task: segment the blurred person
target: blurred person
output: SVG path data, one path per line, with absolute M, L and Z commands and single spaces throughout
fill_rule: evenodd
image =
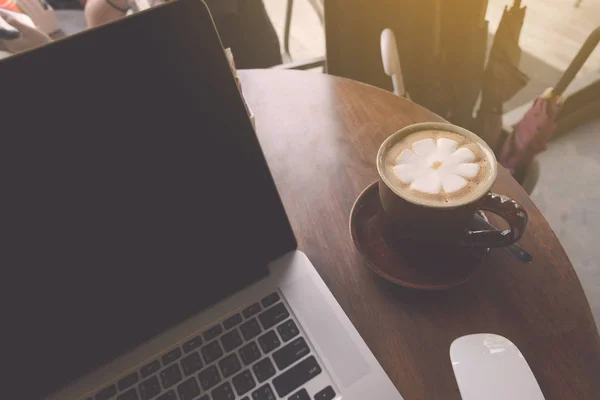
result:
M 46 0 L 16 0 L 16 3 L 20 10 L 29 17 L 37 28 L 52 38 L 56 38 L 55 35 L 61 32 L 61 28 L 53 8 L 48 4 Z
M 64 36 L 52 7 L 44 0 L 17 0 L 16 4 L 23 13 L 7 11 L 0 9 L 0 15 L 8 24 L 12 26 L 20 32 L 19 38 L 13 39 L 8 39 L 0 40 L 0 49 L 14 54 L 20 52 L 32 49 L 50 42 L 54 39 Z
M 51 37 L 37 28 L 32 24 L 28 24 L 21 21 L 11 14 L 9 14 L 0 10 L 0 16 L 10 25 L 17 29 L 20 33 L 19 37 L 15 39 L 0 39 L 0 49 L 8 52 L 14 54 L 24 51 L 30 50 L 34 48 L 48 43 L 52 41 Z

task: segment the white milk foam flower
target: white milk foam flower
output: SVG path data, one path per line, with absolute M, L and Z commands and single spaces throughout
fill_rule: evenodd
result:
M 458 141 L 446 138 L 435 139 L 427 138 L 412 143 L 412 150 L 404 149 L 395 160 L 393 171 L 396 177 L 402 182 L 410 185 L 411 189 L 428 194 L 440 194 L 442 190 L 446 193 L 454 193 L 465 187 L 468 183 L 467 179 L 475 178 L 479 172 L 480 166 L 474 162 L 476 156 L 471 150 L 465 147 L 458 148 Z

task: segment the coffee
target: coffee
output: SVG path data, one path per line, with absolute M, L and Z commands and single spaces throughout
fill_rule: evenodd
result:
M 446 123 L 431 122 L 410 125 L 394 133 L 382 142 L 377 155 L 376 162 L 379 178 L 378 183 L 380 206 L 377 218 L 382 235 L 388 247 L 399 249 L 409 240 L 425 241 L 440 246 L 504 247 L 522 238 L 527 222 L 527 214 L 519 204 L 507 197 L 491 192 L 498 173 L 498 166 L 493 152 L 481 138 L 466 129 Z M 508 222 L 509 230 L 486 230 L 474 229 L 473 223 L 474 215 L 483 210 L 496 214 Z
M 389 145 L 384 156 L 384 173 L 389 183 L 397 194 L 414 203 L 430 206 L 452 207 L 467 203 L 481 197 L 483 191 L 489 191 L 490 181 L 494 179 L 490 163 L 494 162 L 484 147 L 474 139 L 458 133 L 439 130 L 425 130 L 412 133 Z

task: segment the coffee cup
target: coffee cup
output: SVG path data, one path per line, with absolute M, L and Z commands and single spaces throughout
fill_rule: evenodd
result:
M 472 132 L 449 123 L 418 123 L 406 127 L 388 137 L 381 145 L 377 155 L 377 166 L 379 177 L 379 195 L 381 204 L 379 220 L 383 236 L 388 245 L 394 246 L 403 243 L 408 239 L 454 245 L 492 248 L 507 246 L 519 240 L 523 235 L 527 221 L 527 212 L 516 202 L 506 196 L 490 192 L 498 173 L 498 166 L 494 153 L 484 141 Z M 474 215 L 480 211 L 492 212 L 503 218 L 508 223 L 508 230 L 475 230 L 471 228 Z

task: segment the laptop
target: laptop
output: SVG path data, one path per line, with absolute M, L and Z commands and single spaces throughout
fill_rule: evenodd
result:
M 177 0 L 0 62 L 3 93 L 0 133 L 2 232 L 2 325 L 4 374 L 0 399 L 145 400 L 402 399 L 398 392 L 305 255 L 297 249 L 296 241 L 209 13 L 201 0 Z

